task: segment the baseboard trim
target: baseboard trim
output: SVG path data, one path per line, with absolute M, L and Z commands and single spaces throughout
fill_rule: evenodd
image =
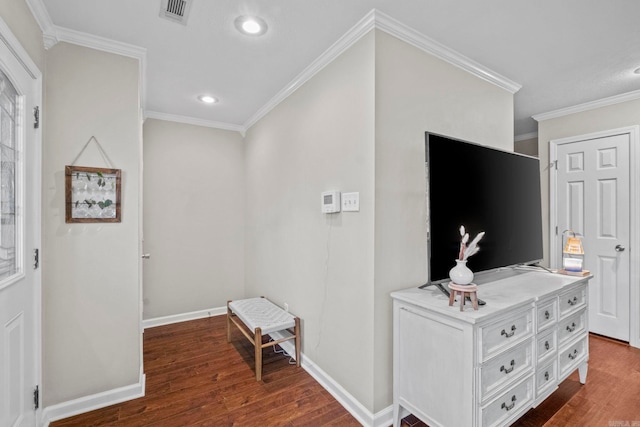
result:
M 146 378 L 145 374 L 141 374 L 138 383 L 129 385 L 76 399 L 46 407 L 43 411 L 42 416 L 42 425 L 46 427 L 52 422 L 94 410 L 141 397 L 145 396 L 145 388 Z
M 145 388 L 146 376 L 141 371 L 139 383 L 130 385 L 65 402 L 44 408 L 41 418 L 43 427 L 47 427 L 52 422 L 115 404 L 145 396 Z M 310 359 L 301 352 L 301 366 L 351 414 L 359 422 L 366 427 L 385 427 L 393 424 L 393 416 L 392 405 L 374 414 L 366 408 L 352 395 Z M 144 320 L 143 329 L 226 314 L 226 307 L 219 307 L 210 309 Z M 279 344 L 291 357 L 295 358 L 295 346 L 290 340 Z M 277 332 L 270 334 L 272 338 L 279 339 L 285 337 Z
M 373 427 L 387 427 L 393 425 L 393 406 L 389 404 L 389 406 L 378 412 L 374 416 L 374 420 Z
M 366 408 L 352 395 L 315 363 L 302 353 L 301 356 L 301 366 L 326 390 L 359 422 L 366 427 L 386 427 L 393 424 L 393 416 L 392 405 L 374 414 Z M 280 344 L 283 350 L 291 357 L 295 358 L 295 351 L 294 344 L 290 341 L 285 341 Z M 277 332 L 276 332 L 269 335 L 276 340 L 285 337 Z
M 194 320 L 226 314 L 226 307 L 217 307 L 208 309 L 185 313 L 154 318 L 143 320 L 142 325 L 143 329 L 177 323 L 187 321 Z

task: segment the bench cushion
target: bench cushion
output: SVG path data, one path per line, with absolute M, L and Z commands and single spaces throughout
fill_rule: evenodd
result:
M 262 334 L 267 334 L 273 332 L 295 327 L 295 317 L 282 309 L 265 298 L 258 297 L 254 298 L 232 301 L 228 304 L 230 308 L 252 332 L 257 328 L 261 328 Z

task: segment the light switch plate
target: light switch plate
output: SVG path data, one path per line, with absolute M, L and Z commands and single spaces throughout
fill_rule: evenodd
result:
M 342 203 L 342 212 L 355 212 L 359 211 L 359 192 L 351 192 L 349 193 L 342 193 L 341 201 Z

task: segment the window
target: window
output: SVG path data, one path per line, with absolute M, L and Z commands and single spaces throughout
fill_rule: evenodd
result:
M 17 195 L 16 183 L 18 164 L 20 157 L 17 134 L 17 118 L 19 110 L 17 91 L 4 73 L 0 70 L 0 282 L 13 276 L 18 272 L 18 265 L 16 256 L 17 246 L 16 193 Z

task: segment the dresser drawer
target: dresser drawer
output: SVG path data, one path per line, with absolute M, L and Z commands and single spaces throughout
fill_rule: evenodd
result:
M 557 361 L 554 359 L 548 363 L 538 368 L 536 372 L 536 399 L 545 397 L 552 392 L 556 388 L 558 383 L 557 372 Z
M 561 320 L 558 324 L 558 333 L 559 345 L 561 346 L 565 343 L 584 333 L 586 328 L 586 311 L 584 308 L 583 310 L 565 319 Z
M 572 289 L 561 294 L 559 298 L 560 316 L 561 318 L 566 315 L 586 305 L 586 285 L 582 285 Z
M 559 366 L 560 372 L 559 377 L 560 381 L 577 368 L 579 364 L 583 362 L 588 355 L 588 336 L 586 335 L 581 339 L 572 345 L 562 348 L 559 352 Z
M 532 309 L 526 309 L 518 312 L 496 322 L 487 325 L 480 328 L 480 360 L 485 361 L 493 356 L 527 338 L 533 334 Z
M 536 354 L 537 364 L 539 365 L 557 354 L 557 334 L 555 329 L 553 329 L 537 337 L 536 342 Z
M 509 383 L 533 371 L 532 344 L 532 338 L 480 366 L 481 396 L 482 401 L 486 400 L 491 394 L 504 387 Z
M 531 407 L 533 399 L 534 387 L 534 380 L 533 376 L 529 376 L 524 380 L 515 385 L 490 403 L 481 408 L 480 420 L 483 427 L 487 427 L 507 425 Z
M 557 317 L 557 306 L 558 306 L 556 297 L 551 300 L 538 305 L 536 312 L 537 330 L 538 332 L 556 323 Z

